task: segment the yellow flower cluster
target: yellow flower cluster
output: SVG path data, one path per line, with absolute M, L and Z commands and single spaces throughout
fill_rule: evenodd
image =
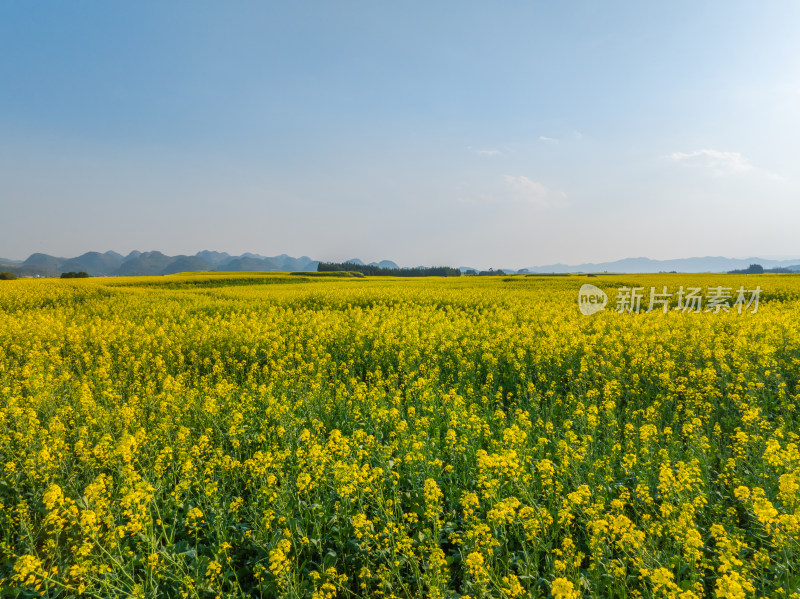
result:
M 205 273 L 152 278 L 0 281 L 0 595 L 123 597 L 554 597 L 752 598 L 800 596 L 800 279 L 790 275 L 603 275 L 590 280 L 611 295 L 620 287 L 762 287 L 758 313 L 602 312 L 586 317 L 578 309 L 576 293 L 587 277 L 375 278 L 331 279 L 278 274 Z

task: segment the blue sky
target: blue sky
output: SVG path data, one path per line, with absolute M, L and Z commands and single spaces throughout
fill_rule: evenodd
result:
M 0 3 L 0 212 L 4 223 L 0 256 L 19 260 L 36 251 L 69 257 L 91 250 L 159 250 L 172 254 L 209 250 L 305 255 L 324 260 L 391 259 L 403 265 L 440 264 L 519 268 L 538 264 L 594 262 L 633 256 L 676 258 L 703 255 L 800 257 L 800 2 L 766 2 L 348 2 L 267 3 L 263 2 Z

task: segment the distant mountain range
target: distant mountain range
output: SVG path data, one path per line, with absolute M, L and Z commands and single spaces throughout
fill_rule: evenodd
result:
M 665 260 L 657 260 L 646 258 L 627 258 L 610 262 L 569 265 L 561 263 L 539 266 L 533 266 L 517 270 L 504 268 L 495 270 L 508 274 L 593 273 L 653 273 L 666 272 L 689 273 L 725 273 L 735 270 L 747 269 L 751 264 L 759 264 L 766 270 L 779 268 L 792 272 L 800 272 L 800 259 L 782 260 L 761 259 L 757 257 L 740 259 L 721 257 L 694 257 L 692 258 Z M 481 270 L 461 265 L 459 268 L 463 273 Z
M 401 268 L 394 262 L 389 260 L 383 260 L 379 262 L 373 262 L 366 264 L 358 258 L 352 258 L 354 259 L 347 260 L 344 264 L 354 264 L 363 266 L 365 265 L 372 266 L 376 266 L 381 268 L 392 269 L 397 269 Z
M 800 272 L 800 258 L 788 260 L 773 260 L 754 257 L 741 259 L 721 257 L 694 257 L 690 258 L 667 260 L 655 260 L 647 258 L 627 258 L 611 262 L 593 263 L 586 263 L 577 265 L 555 264 L 543 266 L 533 266 L 523 270 L 532 273 L 570 272 L 574 273 L 583 272 L 653 273 L 674 271 L 684 273 L 725 272 L 737 269 L 745 269 L 752 264 L 759 264 L 766 269 L 779 268 L 785 268 L 792 271 Z
M 74 258 L 63 258 L 41 253 L 34 253 L 23 261 L 0 258 L 0 270 L 13 272 L 19 276 L 38 276 L 53 277 L 65 272 L 85 272 L 92 276 L 148 276 L 174 274 L 181 272 L 195 272 L 218 271 L 228 272 L 267 271 L 280 272 L 303 271 L 316 271 L 319 262 L 306 256 L 296 258 L 283 254 L 272 257 L 251 253 L 233 256 L 225 252 L 203 250 L 194 255 L 169 256 L 157 251 L 142 252 L 134 251 L 125 256 L 113 251 L 101 252 L 88 252 Z M 369 264 L 386 268 L 399 268 L 395 262 L 386 260 Z M 355 258 L 347 262 L 364 265 L 361 260 Z
M 60 258 L 41 253 L 32 254 L 25 261 L 0 259 L 0 270 L 10 271 L 20 276 L 58 276 L 64 272 L 86 272 L 92 276 L 123 276 L 164 275 L 182 272 L 225 271 L 263 271 L 286 272 L 302 270 L 315 271 L 319 262 L 306 256 L 296 258 L 283 254 L 271 257 L 250 253 L 235 256 L 222 252 L 203 250 L 194 255 L 169 256 L 157 251 L 142 252 L 134 251 L 125 256 L 110 250 L 104 253 L 89 252 L 74 258 Z M 758 258 L 695 257 L 675 260 L 655 260 L 647 258 L 628 258 L 611 262 L 587 263 L 575 265 L 557 264 L 529 267 L 525 269 L 502 269 L 506 274 L 525 273 L 562 273 L 599 272 L 632 273 L 679 272 L 683 273 L 726 272 L 737 269 L 745 269 L 752 264 L 759 264 L 766 269 L 783 268 L 795 272 L 800 272 L 800 258 L 791 260 L 774 260 Z M 387 260 L 368 264 L 385 268 L 400 268 L 395 262 Z M 356 257 L 346 262 L 362 265 L 366 264 Z M 480 270 L 462 266 L 461 271 Z
M 85 272 L 92 276 L 127 276 L 164 275 L 182 272 L 225 271 L 277 271 L 316 270 L 318 262 L 306 256 L 294 258 L 284 254 L 273 257 L 269 257 L 248 253 L 237 256 L 232 256 L 224 252 L 202 251 L 194 255 L 169 256 L 157 251 L 142 252 L 134 251 L 126 256 L 111 251 L 103 253 L 89 252 L 74 258 L 62 258 L 36 252 L 23 261 L 0 260 L 0 269 L 10 271 L 21 276 L 58 276 L 64 272 Z

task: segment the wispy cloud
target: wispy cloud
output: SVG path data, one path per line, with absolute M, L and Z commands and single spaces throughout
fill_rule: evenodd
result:
M 538 140 L 542 141 L 554 143 L 558 143 L 560 141 L 556 138 L 555 138 L 544 136 L 539 136 Z
M 511 199 L 541 207 L 549 207 L 564 203 L 567 197 L 565 193 L 553 190 L 541 183 L 530 179 L 524 176 L 516 176 L 506 175 L 504 178 Z
M 782 176 L 755 166 L 747 157 L 738 152 L 729 152 L 710 149 L 704 149 L 688 153 L 678 152 L 671 153 L 668 158 L 677 163 L 692 167 L 706 169 L 711 172 L 713 176 L 718 177 L 740 175 L 748 175 L 776 181 L 785 180 Z
M 739 152 L 728 152 L 709 149 L 704 149 L 688 153 L 680 152 L 675 152 L 669 155 L 669 159 L 682 164 L 710 169 L 715 176 L 722 176 L 728 174 L 738 174 L 747 172 L 753 170 L 753 166 L 750 161 Z
M 487 193 L 481 193 L 473 195 L 459 197 L 456 201 L 461 204 L 473 206 L 486 205 L 524 205 L 542 209 L 568 205 L 567 194 L 562 191 L 553 190 L 542 183 L 523 176 L 505 175 L 500 183 L 492 190 Z
M 478 155 L 485 156 L 493 156 L 503 154 L 500 150 L 492 148 L 490 149 L 482 149 L 474 148 L 469 145 L 467 149 Z

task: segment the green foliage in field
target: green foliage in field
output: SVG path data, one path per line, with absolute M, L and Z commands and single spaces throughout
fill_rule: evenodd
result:
M 364 273 L 357 271 L 296 271 L 289 273 L 292 275 L 310 277 L 332 277 L 337 278 L 364 277 Z
M 368 265 L 352 263 L 332 263 L 320 262 L 318 265 L 318 272 L 359 272 L 365 275 L 374 276 L 415 277 L 429 277 L 433 276 L 442 277 L 458 277 L 462 274 L 459 269 L 450 267 L 427 267 L 409 268 L 385 268 L 374 265 Z

